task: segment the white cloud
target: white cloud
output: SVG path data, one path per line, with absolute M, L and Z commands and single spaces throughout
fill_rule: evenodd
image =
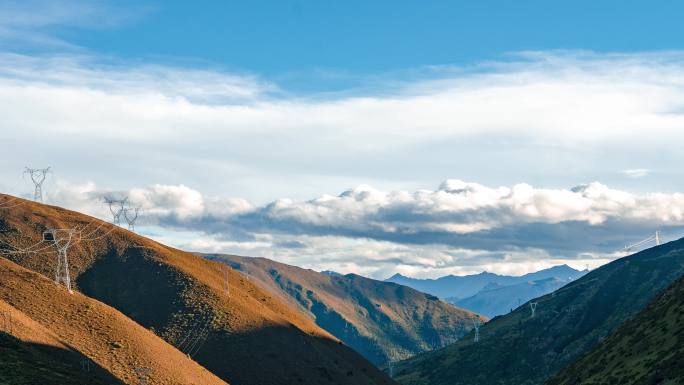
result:
M 155 185 L 145 189 L 134 189 L 129 192 L 127 196 L 133 204 L 140 205 L 149 215 L 165 217 L 166 216 L 173 216 L 182 220 L 190 217 L 194 217 L 203 215 L 205 211 L 204 200 L 200 192 L 187 187 L 183 185 L 177 186 Z
M 31 146 L 37 154 L 50 152 L 50 158 L 63 160 L 62 169 L 80 164 L 86 174 L 109 166 L 114 155 L 121 169 L 133 170 L 125 178 L 119 174 L 111 177 L 111 182 L 126 180 L 130 184 L 203 182 L 202 189 L 245 191 L 261 200 L 287 196 L 302 198 L 322 190 L 335 191 L 361 180 L 384 186 L 416 185 L 445 178 L 452 170 L 469 178 L 524 180 L 526 174 L 537 176 L 533 183 L 560 177 L 557 169 L 572 171 L 580 180 L 593 180 L 622 166 L 625 159 L 641 158 L 649 168 L 655 153 L 668 155 L 670 165 L 682 160 L 676 144 L 683 140 L 684 60 L 681 53 L 618 55 L 546 53 L 512 62 L 489 64 L 471 71 L 439 72 L 434 79 L 409 83 L 391 92 L 323 99 L 288 95 L 272 83 L 257 76 L 124 63 L 74 55 L 47 56 L 0 55 L 0 107 L 3 118 L 0 139 L 17 145 L 6 148 L 9 158 L 25 159 L 20 149 Z M 191 182 L 172 178 L 178 174 L 193 176 Z M 648 178 L 651 183 L 672 181 Z
M 535 188 L 527 184 L 493 188 L 457 180 L 447 180 L 436 190 L 403 191 L 385 192 L 365 186 L 344 192 L 338 196 L 325 196 L 305 202 L 296 202 L 289 200 L 279 200 L 263 209 L 263 214 L 271 220 L 361 231 L 376 231 L 406 233 L 413 233 L 435 229 L 456 233 L 470 233 L 510 225 L 539 222 L 552 224 L 567 221 L 579 221 L 594 225 L 602 224 L 610 219 L 642 221 L 672 224 L 684 224 L 684 194 L 636 194 L 613 189 L 596 182 L 569 189 L 553 189 Z
M 520 184 L 509 187 L 492 187 L 455 180 L 446 180 L 436 190 L 400 191 L 384 191 L 364 185 L 337 195 L 326 195 L 306 201 L 281 199 L 260 207 L 240 198 L 206 197 L 199 191 L 183 185 L 156 185 L 119 192 L 121 196 L 128 196 L 131 204 L 143 206 L 144 215 L 140 222 L 149 227 L 147 234 L 161 241 L 193 251 L 230 253 L 263 257 L 318 270 L 332 270 L 382 277 L 398 272 L 415 276 L 476 273 L 485 270 L 499 273 L 520 274 L 563 263 L 583 268 L 585 263 L 594 267 L 621 256 L 615 251 L 627 243 L 639 240 L 655 229 L 664 229 L 670 239 L 684 234 L 684 193 L 636 193 L 613 189 L 596 182 L 569 189 L 549 189 Z M 73 186 L 59 181 L 50 196 L 54 202 L 107 218 L 108 214 L 100 197 L 111 192 L 99 191 L 93 183 Z
M 53 166 L 57 180 L 87 180 L 81 187 L 56 185 L 46 191 L 51 200 L 106 217 L 107 213 L 94 199 L 107 192 L 120 191 L 144 207 L 147 225 L 162 226 L 165 232 L 191 232 L 195 238 L 169 240 L 190 247 L 276 257 L 323 269 L 346 263 L 346 271 L 378 274 L 399 271 L 428 275 L 440 272 L 471 272 L 485 268 L 495 271 L 522 271 L 549 261 L 599 261 L 611 259 L 613 250 L 661 227 L 676 234 L 684 223 L 684 199 L 678 191 L 678 167 L 684 160 L 679 144 L 684 140 L 684 55 L 678 52 L 624 55 L 556 52 L 528 54 L 512 61 L 456 71 L 441 68 L 431 79 L 406 82 L 403 87 L 340 96 L 292 95 L 259 76 L 116 62 L 80 55 L 36 56 L 0 54 L 0 147 L 5 159 L 0 175 L 4 188 L 16 191 L 15 179 L 24 165 Z M 636 159 L 643 170 L 658 169 L 658 173 L 639 181 L 638 190 L 630 190 L 616 172 Z M 433 185 L 450 175 L 481 183 L 448 180 L 432 191 L 417 187 Z M 571 189 L 558 187 L 593 180 L 602 180 Z M 320 196 L 321 191 L 344 193 Z
M 73 50 L 79 48 L 57 36 L 54 27 L 64 27 L 98 29 L 114 27 L 137 19 L 150 11 L 149 7 L 136 6 L 123 8 L 107 0 L 98 1 L 76 0 L 24 0 L 20 1 L 5 1 L 0 3 L 0 46 L 7 46 L 24 49 L 36 47 Z
M 650 169 L 639 168 L 637 169 L 626 169 L 622 171 L 623 174 L 631 178 L 637 179 L 638 178 L 642 178 L 650 174 Z

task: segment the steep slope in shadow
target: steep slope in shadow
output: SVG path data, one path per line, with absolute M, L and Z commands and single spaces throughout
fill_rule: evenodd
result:
M 27 247 L 40 240 L 40 234 L 47 228 L 83 228 L 84 239 L 69 250 L 70 270 L 79 290 L 116 308 L 143 326 L 152 330 L 220 377 L 234 384 L 330 383 L 349 384 L 388 384 L 393 382 L 368 362 L 316 325 L 298 310 L 273 297 L 247 280 L 239 273 L 228 269 L 222 264 L 174 249 L 84 215 L 60 208 L 26 202 L 21 206 L 8 210 L 0 210 L 0 241 L 15 247 Z M 29 258 L 24 254 L 8 254 L 18 263 L 52 277 L 55 256 L 38 253 Z M 223 287 L 225 273 L 229 276 L 231 286 L 229 294 Z M 302 338 L 313 348 L 295 349 Z
M 249 276 L 251 281 L 258 284 L 283 300 L 302 308 L 321 327 L 337 337 L 377 365 L 410 357 L 418 353 L 438 348 L 453 342 L 469 332 L 478 316 L 470 312 L 462 310 L 435 297 L 395 283 L 378 281 L 352 274 L 344 275 L 328 275 L 266 259 L 217 254 L 203 254 L 207 258 L 223 262 Z
M 587 385 L 616 384 L 626 385 L 649 384 L 676 385 L 684 383 L 684 308 L 684 278 L 680 278 L 633 318 L 627 321 L 618 328 L 596 348 L 562 371 L 546 383 L 550 385 Z
M 595 270 L 551 294 L 532 300 L 538 303 L 535 317 L 531 317 L 531 310 L 527 303 L 509 314 L 495 318 L 481 328 L 480 342 L 474 343 L 472 338 L 467 338 L 439 351 L 422 355 L 397 365 L 398 380 L 405 384 L 455 385 L 460 384 L 492 384 L 517 385 L 540 384 L 584 353 L 592 349 L 616 327 L 642 309 L 655 294 L 678 278 L 684 271 L 684 240 L 678 240 L 615 261 Z
M 0 380 L 0 384 L 7 385 L 32 384 L 51 385 L 123 385 L 124 383 L 102 368 L 94 364 L 90 364 L 87 371 L 81 365 L 81 360 L 86 358 L 75 352 L 48 345 L 24 342 L 8 334 L 0 333 Z
M 65 353 L 51 358 L 72 362 L 80 367 L 80 358 L 87 358 L 93 365 L 93 382 L 108 380 L 113 376 L 123 383 L 134 384 L 139 382 L 134 370 L 140 366 L 151 370 L 150 379 L 151 384 L 204 384 L 227 385 L 225 383 L 155 335 L 108 306 L 78 293 L 70 294 L 63 288 L 45 277 L 21 267 L 0 257 L 0 307 L 5 314 L 10 313 L 12 321 L 11 335 L 29 344 L 40 344 L 53 347 Z M 98 367 L 103 368 L 107 373 L 103 373 Z

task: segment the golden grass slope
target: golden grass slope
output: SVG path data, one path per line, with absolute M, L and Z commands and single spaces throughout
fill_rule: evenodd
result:
M 225 265 L 163 245 L 118 227 L 69 210 L 20 200 L 21 204 L 10 209 L 3 208 L 3 202 L 14 198 L 0 195 L 0 255 L 5 255 L 21 265 L 49 277 L 54 275 L 56 255 L 53 250 L 40 244 L 42 232 L 49 228 L 80 228 L 84 238 L 69 249 L 70 271 L 77 291 L 115 308 L 145 328 L 153 331 L 169 343 L 190 354 L 191 358 L 230 384 L 328 384 L 388 384 L 393 382 L 363 358 L 316 325 L 301 311 L 252 283 L 238 272 L 228 269 L 229 292 L 224 289 Z M 12 253 L 14 249 L 32 247 L 42 249 L 36 253 Z
M 417 353 L 434 349 L 453 343 L 472 329 L 474 319 L 481 318 L 472 312 L 460 309 L 435 297 L 395 283 L 378 281 L 352 274 L 346 275 L 328 275 L 262 258 L 254 258 L 229 255 L 207 255 L 208 258 L 224 262 L 249 276 L 252 281 L 273 293 L 283 300 L 301 308 L 321 327 L 330 332 L 373 362 L 380 364 L 407 358 Z
M 223 384 L 227 384 L 151 332 L 131 320 L 116 310 L 98 301 L 78 293 L 70 294 L 61 286 L 41 275 L 23 268 L 5 259 L 0 257 L 0 309 L 12 313 L 12 336 L 25 344 L 47 346 L 73 353 L 75 374 L 85 376 L 80 369 L 80 359 L 86 358 L 91 361 L 93 376 L 107 380 L 100 368 L 125 384 L 137 384 L 139 380 L 135 373 L 135 368 L 142 367 L 151 369 L 150 384 Z

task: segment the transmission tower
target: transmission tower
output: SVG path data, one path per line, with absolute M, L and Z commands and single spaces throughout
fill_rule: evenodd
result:
M 82 358 L 81 361 L 81 367 L 82 371 L 87 373 L 90 372 L 91 368 L 90 363 L 91 361 L 87 358 Z
M 125 206 L 129 198 L 126 197 L 122 199 L 116 199 L 109 197 L 105 197 L 104 200 L 109 206 L 110 211 L 113 217 L 112 224 L 120 225 L 120 221 L 122 213 L 124 213 Z M 137 212 L 136 215 L 137 217 Z
M 124 218 L 128 225 L 128 229 L 131 231 L 135 231 L 135 223 L 138 217 L 141 207 L 137 206 L 139 207 L 129 208 L 123 208 L 122 210 Z
M 480 338 L 480 334 L 479 331 L 481 323 L 479 319 L 480 318 L 473 320 L 473 324 L 475 332 L 474 338 L 474 342 L 476 343 L 479 342 Z
M 535 317 L 536 307 L 537 309 L 538 302 L 530 302 L 529 305 L 530 305 L 531 313 L 531 317 Z
M 662 242 L 662 238 L 660 232 L 661 231 L 656 231 L 654 235 L 651 236 L 636 243 L 630 245 L 626 245 L 622 250 L 624 252 L 628 253 L 632 251 L 634 249 L 645 244 L 652 242 L 654 242 L 656 246 L 659 246 Z
M 227 295 L 230 296 L 229 274 L 228 268 L 227 266 L 224 266 L 224 290 Z
M 33 182 L 35 187 L 34 194 L 34 201 L 43 202 L 43 197 L 42 186 L 47 176 L 50 171 L 50 167 L 42 169 L 36 169 L 25 167 L 24 174 L 28 174 Z
M 12 332 L 12 316 L 11 312 L 7 311 L 0 311 L 0 333 L 10 334 L 11 336 Z
M 151 373 L 151 368 L 137 367 L 134 370 L 139 380 L 139 385 L 149 385 L 149 376 Z
M 58 256 L 57 266 L 55 276 L 55 282 L 58 284 L 63 283 L 69 292 L 72 293 L 67 254 L 68 249 L 74 241 L 75 242 L 80 234 L 76 229 L 51 229 L 43 233 L 43 240 L 52 243 L 57 248 Z

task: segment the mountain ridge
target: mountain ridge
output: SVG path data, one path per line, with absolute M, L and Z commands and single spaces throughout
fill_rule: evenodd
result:
M 367 358 L 378 365 L 410 356 L 416 353 L 443 346 L 460 338 L 472 328 L 472 320 L 480 317 L 470 312 L 459 309 L 432 296 L 402 285 L 375 280 L 354 274 L 328 274 L 281 263 L 267 259 L 220 254 L 203 254 L 209 259 L 226 262 L 234 269 L 243 273 L 256 283 L 306 311 L 317 324 L 360 352 Z
M 632 318 L 622 324 L 595 348 L 561 371 L 548 381 L 545 385 L 593 385 L 611 383 L 624 385 L 653 384 L 673 385 L 684 383 L 684 368 L 681 364 L 684 360 L 684 276 L 680 278 L 659 294 L 643 309 Z
M 537 280 L 554 276 L 556 277 L 569 276 L 575 277 L 580 273 L 587 272 L 575 269 L 565 264 L 563 264 L 518 276 L 504 275 L 483 271 L 479 273 L 459 276 L 452 274 L 436 278 L 428 278 L 424 279 L 408 277 L 398 273 L 396 273 L 384 281 L 399 283 L 436 296 L 440 298 L 456 298 L 461 299 L 474 295 L 485 287 L 487 283 L 496 283 L 505 285 L 522 282 L 530 280 Z
M 405 385 L 485 385 L 494 383 L 502 385 L 538 385 L 594 347 L 619 325 L 636 314 L 662 289 L 680 277 L 684 271 L 684 239 L 680 239 L 611 262 L 568 284 L 556 291 L 533 300 L 537 305 L 534 317 L 528 302 L 508 314 L 496 317 L 480 328 L 480 340 L 476 344 L 471 335 L 441 350 L 425 353 L 396 365 L 397 379 Z

